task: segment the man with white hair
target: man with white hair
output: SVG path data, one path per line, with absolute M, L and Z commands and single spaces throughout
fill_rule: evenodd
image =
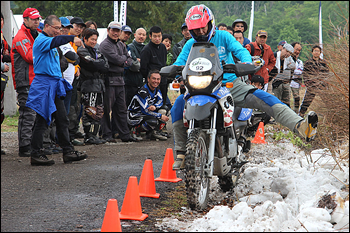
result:
M 277 52 L 276 61 L 277 75 L 272 83 L 273 91 L 274 95 L 284 103 L 290 107 L 290 84 L 293 71 L 294 73 L 295 67 L 295 62 L 291 56 L 294 52 L 294 47 L 287 43 L 285 43 L 282 50 Z

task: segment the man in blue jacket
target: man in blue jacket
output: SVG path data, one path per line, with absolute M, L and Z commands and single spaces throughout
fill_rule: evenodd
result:
M 309 141 L 315 138 L 318 119 L 316 112 L 310 112 L 305 120 L 274 96 L 245 83 L 238 79 L 235 74 L 224 73 L 223 78 L 223 83 L 229 82 L 233 82 L 233 87 L 230 91 L 236 106 L 254 109 L 259 109 L 265 112 L 274 118 L 279 123 L 305 138 Z M 191 34 L 192 38 L 184 46 L 176 61 L 173 65 L 180 66 L 185 65 L 193 44 L 196 42 L 211 42 L 217 47 L 220 61 L 224 60 L 226 64 L 234 63 L 231 52 L 243 63 L 251 63 L 252 61 L 249 53 L 229 32 L 220 30 L 215 31 L 215 22 L 214 17 L 210 9 L 204 5 L 198 5 L 192 7 L 187 13 L 185 21 Z M 186 143 L 187 138 L 186 131 L 182 120 L 183 116 L 183 108 L 184 104 L 183 95 L 180 95 L 175 102 L 171 111 L 174 138 L 177 157 L 173 165 L 173 169 L 175 170 L 184 168 L 184 162 L 186 147 Z
M 31 147 L 32 147 L 31 156 L 31 165 L 52 165 L 56 162 L 47 158 L 43 151 L 43 134 L 50 124 L 53 115 L 56 122 L 59 145 L 63 150 L 63 159 L 64 163 L 70 163 L 73 161 L 78 161 L 86 158 L 87 154 L 76 151 L 70 141 L 68 129 L 69 121 L 63 100 L 66 95 L 66 90 L 71 90 L 72 86 L 62 77 L 58 52 L 56 48 L 69 42 L 73 42 L 78 46 L 83 46 L 82 41 L 77 37 L 70 35 L 60 35 L 61 25 L 60 19 L 54 15 L 50 15 L 45 19 L 43 32 L 36 38 L 33 47 L 33 61 L 35 77 L 30 88 L 26 106 L 34 110 L 37 114 L 32 136 Z

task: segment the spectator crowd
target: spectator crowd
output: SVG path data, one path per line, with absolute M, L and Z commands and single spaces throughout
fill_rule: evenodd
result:
M 1 31 L 1 122 L 3 122 L 3 96 L 8 78 L 6 74 L 11 66 L 13 82 L 17 95 L 17 102 L 19 114 L 18 125 L 18 152 L 20 157 L 30 157 L 31 165 L 52 165 L 56 162 L 46 156 L 55 153 L 63 153 L 63 163 L 69 163 L 87 158 L 87 153 L 76 151 L 75 146 L 110 143 L 117 143 L 117 138 L 124 142 L 139 142 L 145 139 L 154 140 L 168 140 L 172 133 L 166 129 L 172 107 L 168 94 L 169 80 L 160 75 L 160 68 L 179 63 L 178 58 L 186 43 L 193 37 L 186 23 L 181 24 L 181 33 L 184 37 L 179 41 L 173 41 L 172 35 L 163 31 L 161 27 L 155 25 L 147 31 L 142 27 L 133 29 L 116 21 L 110 22 L 107 28 L 107 37 L 98 45 L 99 34 L 96 22 L 90 20 L 85 22 L 82 18 L 50 15 L 43 20 L 38 10 L 34 8 L 27 8 L 23 13 L 23 24 L 9 46 Z M 252 57 L 259 57 L 264 60 L 264 64 L 256 74 L 247 76 L 244 82 L 256 88 L 272 94 L 302 117 L 305 115 L 316 94 L 316 90 L 327 85 L 321 80 L 328 71 L 327 63 L 321 58 L 322 48 L 318 45 L 314 45 L 308 60 L 304 62 L 298 58 L 303 46 L 297 41 L 289 43 L 285 40 L 280 41 L 275 52 L 266 44 L 268 32 L 260 29 L 256 34 L 254 43 L 244 36 L 248 26 L 244 20 L 238 19 L 229 26 L 223 23 L 214 25 L 217 31 L 225 31 L 232 40 L 239 42 L 239 46 L 246 49 Z M 300 99 L 300 88 L 303 84 L 307 87 L 305 93 Z M 236 63 L 241 62 L 231 51 L 232 60 Z M 6 21 L 1 13 L 1 29 Z M 132 43 L 126 43 L 133 37 Z M 294 100 L 291 107 L 291 95 Z M 149 42 L 144 44 L 148 36 Z

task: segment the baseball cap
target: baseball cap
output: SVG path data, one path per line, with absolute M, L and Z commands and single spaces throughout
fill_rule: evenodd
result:
M 292 53 L 294 52 L 294 48 L 290 45 L 291 44 L 285 43 L 283 47 L 284 48 L 288 51 Z
M 130 27 L 126 25 L 123 25 L 121 30 L 123 31 L 132 33 L 132 31 Z
M 108 28 L 116 28 L 122 30 L 122 26 L 120 22 L 114 21 L 113 21 L 109 23 Z
M 278 45 L 278 46 L 282 45 L 282 46 L 287 43 L 285 40 L 283 40 L 279 42 Z
M 73 27 L 68 18 L 66 17 L 59 17 L 60 20 L 63 27 Z
M 23 13 L 23 18 L 30 17 L 28 18 L 34 19 L 41 18 L 41 17 L 38 10 L 34 8 L 27 8 Z
M 182 30 L 186 27 L 187 29 L 187 27 L 186 23 L 183 23 L 181 27 L 181 31 Z
M 70 22 L 73 26 L 74 22 L 76 24 L 80 24 L 84 26 L 85 28 L 86 26 L 83 20 L 81 19 L 83 18 L 77 17 L 73 17 L 70 21 Z
M 264 35 L 265 36 L 267 37 L 267 32 L 264 30 L 259 30 L 256 35 L 259 37 Z

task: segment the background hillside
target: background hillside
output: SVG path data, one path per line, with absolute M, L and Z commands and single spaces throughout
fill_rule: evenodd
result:
M 181 26 L 184 21 L 185 15 L 190 7 L 197 4 L 205 4 L 214 12 L 216 24 L 223 23 L 231 26 L 233 21 L 239 18 L 245 20 L 249 26 L 251 10 L 251 1 L 128 1 L 127 6 L 127 23 L 134 31 L 139 27 L 144 27 L 147 31 L 152 25 L 157 25 L 161 26 L 164 32 L 173 35 L 175 43 L 182 39 L 181 30 Z M 305 45 L 318 43 L 318 17 L 319 1 L 254 1 L 255 10 L 253 32 L 253 42 L 255 39 L 255 35 L 258 30 L 263 29 L 268 32 L 268 38 L 267 42 L 275 51 L 279 40 L 286 40 L 290 43 L 294 41 L 299 41 Z M 91 20 L 97 21 L 98 27 L 106 28 L 109 22 L 113 20 L 113 1 L 11 1 L 11 7 L 14 14 L 22 14 L 27 7 L 36 7 L 44 18 L 51 14 L 55 14 L 59 16 L 80 16 L 84 21 Z M 346 1 L 322 1 L 322 14 L 323 36 L 324 44 L 332 42 L 335 36 L 339 34 L 342 30 L 349 13 L 349 3 Z M 305 46 L 300 58 L 304 58 L 308 54 L 309 48 Z M 248 37 L 249 28 L 244 35 Z M 345 30 L 348 34 L 348 26 Z

